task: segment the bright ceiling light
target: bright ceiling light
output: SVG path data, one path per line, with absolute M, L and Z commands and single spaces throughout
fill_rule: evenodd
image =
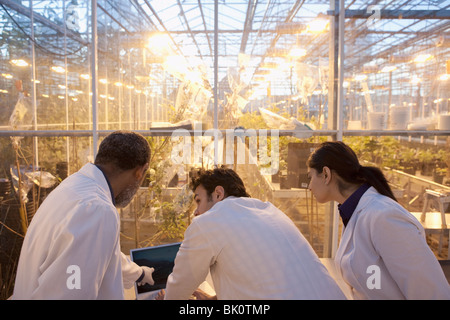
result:
M 65 69 L 63 67 L 57 66 L 53 66 L 51 67 L 52 71 L 53 71 L 57 73 L 61 73 L 61 74 L 65 72 Z
M 25 60 L 21 59 L 14 59 L 10 61 L 11 64 L 19 67 L 25 67 L 29 65 Z
M 171 40 L 170 36 L 161 32 L 150 37 L 147 44 L 147 48 L 148 48 L 153 52 L 159 54 L 163 54 L 168 52 L 170 48 Z
M 420 54 L 422 55 L 418 55 L 414 60 L 414 62 L 418 63 L 422 63 L 427 61 L 433 58 L 433 55 L 429 54 Z
M 80 77 L 81 78 L 85 80 L 89 80 L 90 78 L 89 74 L 81 74 Z
M 329 21 L 321 19 L 315 19 L 307 25 L 307 31 L 314 33 L 319 33 L 323 32 L 328 28 L 329 22 Z
M 363 81 L 367 79 L 367 75 L 356 75 L 354 78 L 355 81 Z
M 391 72 L 397 69 L 397 67 L 395 66 L 386 66 L 380 71 L 384 73 Z
M 289 52 L 289 56 L 293 57 L 294 58 L 299 58 L 305 56 L 307 52 L 306 49 L 298 48 L 294 48 Z
M 421 80 L 420 79 L 417 75 L 413 75 L 413 76 L 410 82 L 413 84 L 416 84 L 420 83 Z

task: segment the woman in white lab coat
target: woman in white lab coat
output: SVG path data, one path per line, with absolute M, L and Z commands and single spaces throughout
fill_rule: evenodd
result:
M 335 263 L 344 280 L 350 286 L 354 299 L 450 299 L 450 287 L 436 258 L 426 243 L 424 229 L 414 216 L 401 206 L 396 200 L 381 170 L 374 167 L 361 166 L 354 151 L 342 142 L 337 141 L 324 143 L 312 153 L 307 163 L 308 168 L 309 188 L 321 204 L 330 201 L 337 201 L 344 228 L 339 246 L 335 259 Z

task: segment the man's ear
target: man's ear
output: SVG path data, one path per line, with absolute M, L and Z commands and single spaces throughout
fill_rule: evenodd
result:
M 136 167 L 134 171 L 134 175 L 136 179 L 137 180 L 138 180 L 142 179 L 146 172 L 147 172 L 148 168 L 148 164 L 141 166 Z
M 214 199 L 212 200 L 221 201 L 225 198 L 225 191 L 223 187 L 221 186 L 216 186 L 215 191 Z

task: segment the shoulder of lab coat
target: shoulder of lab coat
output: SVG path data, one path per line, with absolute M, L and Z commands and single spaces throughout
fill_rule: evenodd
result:
M 381 299 L 450 299 L 450 287 L 437 260 L 426 242 L 424 230 L 422 226 L 413 215 L 396 202 L 389 198 L 378 193 L 372 186 L 362 197 L 351 219 L 343 232 L 342 239 L 336 257 L 337 268 L 344 268 L 348 270 L 341 270 L 345 279 L 353 288 L 356 298 Z M 381 289 L 368 289 L 367 280 L 371 273 L 367 271 L 369 267 L 375 265 L 380 268 Z
M 168 280 L 166 291 L 166 299 L 187 299 L 204 280 L 210 270 L 217 299 L 302 299 L 344 299 L 345 297 L 335 282 L 328 273 L 309 244 L 292 221 L 270 202 L 263 202 L 257 199 L 229 197 L 215 205 L 207 212 L 195 218 L 185 233 L 185 238 L 176 257 L 174 269 Z

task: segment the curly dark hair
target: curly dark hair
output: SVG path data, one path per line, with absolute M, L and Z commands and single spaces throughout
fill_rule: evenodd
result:
M 225 197 L 231 196 L 240 197 L 250 197 L 245 188 L 243 181 L 235 171 L 224 166 L 210 170 L 199 169 L 196 173 L 195 171 L 191 178 L 190 187 L 194 192 L 198 186 L 202 185 L 206 189 L 209 200 L 212 194 L 217 186 L 222 186 L 225 191 Z
M 109 164 L 113 164 L 118 170 L 126 170 L 133 169 L 139 166 L 143 166 L 149 162 L 151 153 L 150 147 L 146 139 L 140 134 L 130 131 L 119 130 L 112 133 L 105 137 L 100 146 L 94 162 L 96 165 Z

